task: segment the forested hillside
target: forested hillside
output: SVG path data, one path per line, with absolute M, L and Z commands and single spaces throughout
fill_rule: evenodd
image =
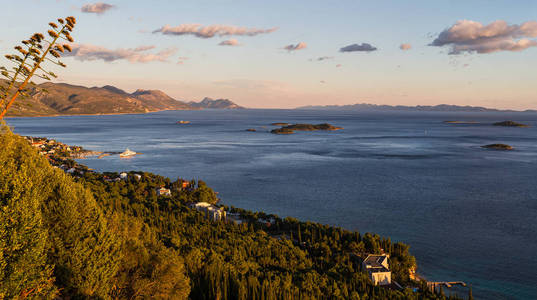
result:
M 0 299 L 72 297 L 82 299 L 365 299 L 447 299 L 444 295 L 431 293 L 424 287 L 410 281 L 409 269 L 416 265 L 408 246 L 373 234 L 361 234 L 329 226 L 232 208 L 225 208 L 242 222 L 211 221 L 202 213 L 190 208 L 188 204 L 200 201 L 217 202 L 215 193 L 202 181 L 190 181 L 186 189 L 182 179 L 173 180 L 146 172 L 130 172 L 125 180 L 111 180 L 119 174 L 86 172 L 69 175 L 54 167 L 22 138 L 3 127 L 0 139 L 0 294 Z M 382 252 L 390 253 L 390 264 L 394 279 L 402 285 L 421 287 L 416 292 L 409 289 L 397 290 L 373 286 L 367 275 L 358 269 L 364 254 Z M 158 196 L 155 190 L 161 186 L 171 189 L 171 196 Z

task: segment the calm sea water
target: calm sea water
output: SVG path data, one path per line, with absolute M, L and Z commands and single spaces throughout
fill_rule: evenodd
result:
M 54 117 L 50 118 L 14 118 L 7 121 L 21 135 L 46 136 L 70 144 L 81 145 L 88 149 L 106 151 L 122 151 L 126 148 L 145 154 L 128 159 L 120 159 L 116 156 L 99 159 L 86 159 L 83 163 L 99 171 L 145 170 L 173 178 L 203 179 L 219 193 L 223 203 L 248 209 L 335 225 L 362 232 L 373 232 L 410 244 L 412 253 L 417 257 L 420 273 L 430 280 L 446 281 L 461 280 L 473 285 L 474 295 L 479 299 L 537 299 L 537 114 L 477 113 L 368 113 L 333 111 L 265 110 L 207 111 L 171 111 L 139 115 Z M 274 135 L 269 133 L 272 122 L 313 123 L 328 122 L 346 129 L 334 132 L 301 132 L 291 135 Z M 532 125 L 528 128 L 509 128 L 490 126 L 491 122 L 513 120 Z M 479 146 L 492 143 L 505 143 L 516 147 L 513 151 L 485 150 Z M 443 124 L 444 120 L 473 120 L 482 124 Z M 177 120 L 190 120 L 190 125 L 176 125 Z M 245 132 L 246 128 L 255 128 L 258 132 Z

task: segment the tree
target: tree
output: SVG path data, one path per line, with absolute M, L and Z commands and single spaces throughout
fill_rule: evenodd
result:
M 54 279 L 52 273 L 53 265 L 47 261 L 46 245 L 48 237 L 47 231 L 43 224 L 43 217 L 41 211 L 41 204 L 45 196 L 41 184 L 28 178 L 46 176 L 42 161 L 36 160 L 24 151 L 26 145 L 12 134 L 7 127 L 1 127 L 0 142 L 0 201 L 0 299 L 8 299 L 20 297 L 39 298 L 52 298 L 57 292 L 53 285 Z
M 44 35 L 40 33 L 35 33 L 27 40 L 23 40 L 21 45 L 14 47 L 19 53 L 4 56 L 10 61 L 16 65 L 10 69 L 4 67 L 0 67 L 0 73 L 8 80 L 6 84 L 0 84 L 0 119 L 2 119 L 19 95 L 23 96 L 27 96 L 25 89 L 33 76 L 46 80 L 57 77 L 53 72 L 45 71 L 41 66 L 43 62 L 48 61 L 60 66 L 67 67 L 61 61 L 57 60 L 65 50 L 72 51 L 71 45 L 58 43 L 60 39 L 70 42 L 74 41 L 70 34 L 76 23 L 76 19 L 71 16 L 64 19 L 58 19 L 59 25 L 53 22 L 49 23 L 50 28 L 47 32 L 51 40 L 46 40 Z M 49 58 L 50 54 L 54 59 Z M 41 74 L 37 74 L 38 70 Z

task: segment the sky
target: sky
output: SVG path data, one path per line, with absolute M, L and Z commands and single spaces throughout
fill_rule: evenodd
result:
M 140 89 L 160 89 L 177 100 L 198 101 L 205 97 L 230 99 L 240 105 L 252 108 L 292 108 L 307 105 L 339 105 L 361 103 L 397 105 L 428 105 L 447 104 L 481 106 L 506 109 L 537 109 L 537 1 L 529 0 L 506 1 L 500 0 L 446 0 L 438 1 L 424 0 L 392 1 L 326 0 L 264 1 L 254 0 L 113 0 L 93 1 L 71 0 L 3 0 L 0 16 L 4 24 L 0 38 L 0 54 L 11 53 L 14 46 L 35 32 L 45 32 L 50 21 L 71 15 L 77 17 L 72 54 L 62 59 L 69 66 L 65 69 L 50 68 L 60 76 L 56 81 L 85 86 L 113 85 L 130 92 Z M 0 65 L 10 65 L 2 56 Z

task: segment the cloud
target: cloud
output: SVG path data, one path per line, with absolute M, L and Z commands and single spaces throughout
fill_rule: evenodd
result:
M 498 20 L 486 25 L 470 20 L 460 20 L 450 27 L 441 32 L 429 46 L 445 47 L 449 47 L 449 54 L 473 53 L 476 52 L 481 54 L 502 51 L 521 51 L 531 47 L 537 46 L 537 40 L 528 38 L 537 38 L 537 21 L 530 21 L 517 25 L 508 25 L 504 20 Z
M 240 27 L 235 26 L 231 25 L 214 25 L 204 26 L 200 24 L 182 24 L 178 26 L 173 27 L 166 25 L 158 29 L 153 31 L 153 33 L 161 33 L 165 35 L 193 35 L 200 38 L 211 38 L 215 36 L 230 36 L 234 35 L 241 36 L 253 36 L 261 34 L 265 34 L 273 32 L 277 30 L 277 28 L 263 29 Z
M 187 57 L 179 57 L 177 63 L 179 65 L 185 64 L 183 63 L 190 58 Z
M 404 44 L 401 44 L 399 48 L 404 51 L 410 50 L 412 48 L 411 44 L 407 43 L 402 43 Z
M 121 48 L 113 50 L 99 46 L 88 44 L 72 44 L 73 51 L 65 53 L 64 56 L 69 56 L 81 61 L 89 61 L 102 60 L 106 62 L 113 62 L 119 60 L 126 60 L 132 63 L 144 63 L 156 61 L 165 62 L 169 59 L 168 58 L 177 52 L 177 50 L 172 48 L 166 49 L 156 53 L 148 53 L 149 50 L 155 49 L 155 46 L 142 46 L 135 48 L 129 48 L 125 49 Z
M 284 49 L 290 51 L 301 50 L 307 48 L 307 44 L 303 42 L 297 43 L 299 44 L 293 45 L 293 44 L 285 46 Z
M 340 49 L 340 52 L 370 52 L 378 50 L 377 48 L 368 43 L 362 43 L 361 45 L 355 44 L 349 45 Z
M 101 2 L 96 2 L 98 3 L 88 4 L 82 6 L 81 11 L 85 13 L 91 13 L 102 14 L 116 6 L 109 4 Z
M 316 58 L 318 59 L 314 59 L 317 61 L 321 61 L 334 59 L 334 57 L 330 56 L 323 56 L 321 57 Z
M 223 46 L 238 46 L 239 44 L 237 40 L 235 39 L 228 39 L 230 40 L 226 40 L 219 43 L 218 45 Z

